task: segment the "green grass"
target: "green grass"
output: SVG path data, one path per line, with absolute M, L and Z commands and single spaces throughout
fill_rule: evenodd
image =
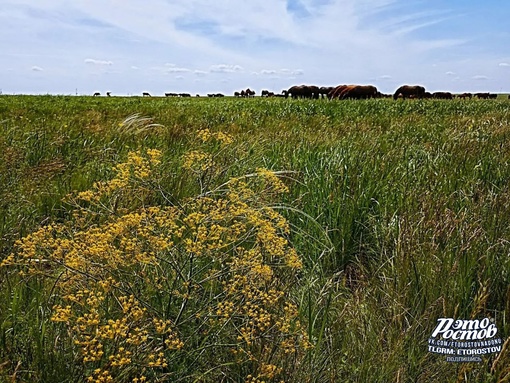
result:
M 304 285 L 293 293 L 316 347 L 307 358 L 307 365 L 296 366 L 295 381 L 325 382 L 336 381 L 365 382 L 496 382 L 510 372 L 490 367 L 495 358 L 485 358 L 481 364 L 455 365 L 427 352 L 426 342 L 438 317 L 495 317 L 502 339 L 510 333 L 508 318 L 510 303 L 510 100 L 424 100 L 404 101 L 382 100 L 347 101 L 259 99 L 224 99 L 106 98 L 39 96 L 0 96 L 0 260 L 10 253 L 15 241 L 47 223 L 69 219 L 71 214 L 63 199 L 70 191 L 90 189 L 94 182 L 111 177 L 111 167 L 126 157 L 129 151 L 146 148 L 162 149 L 167 176 L 160 182 L 178 200 L 201 192 L 194 179 L 179 168 L 179 160 L 193 142 L 197 130 L 205 128 L 231 133 L 236 141 L 236 152 L 224 152 L 220 159 L 225 171 L 202 186 L 211 189 L 233 176 L 252 173 L 257 167 L 289 171 L 286 182 L 291 190 L 280 206 L 293 228 L 291 239 L 305 262 Z M 0 269 L 0 378 L 16 374 L 26 381 L 32 378 L 48 382 L 80 380 L 81 369 L 72 365 L 72 356 L 65 352 L 65 333 L 47 319 L 51 303 L 38 292 L 38 287 Z M 141 125 L 138 130 L 119 125 L 134 114 L 150 118 L 150 122 L 162 126 Z

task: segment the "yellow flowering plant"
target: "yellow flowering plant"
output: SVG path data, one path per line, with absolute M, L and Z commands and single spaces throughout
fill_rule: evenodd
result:
M 284 368 L 303 359 L 311 344 L 290 293 L 297 283 L 302 264 L 299 255 L 288 240 L 290 229 L 286 219 L 268 204 L 288 188 L 271 170 L 259 169 L 250 176 L 233 178 L 214 191 L 180 201 L 178 206 L 150 204 L 151 196 L 161 192 L 161 186 L 155 187 L 160 177 L 161 151 L 151 149 L 128 153 L 126 161 L 114 167 L 115 176 L 108 181 L 95 183 L 92 189 L 69 195 L 68 202 L 74 207 L 73 218 L 60 224 L 47 225 L 18 241 L 12 254 L 1 265 L 12 268 L 22 275 L 47 281 L 51 288 L 52 312 L 49 320 L 56 326 L 64 326 L 76 349 L 75 362 L 81 363 L 87 382 L 135 382 L 193 378 L 199 381 L 215 381 L 224 376 L 236 381 L 257 382 L 280 382 L 291 373 Z M 196 135 L 203 147 L 187 152 L 182 159 L 182 168 L 198 173 L 210 171 L 218 152 L 233 142 L 227 134 L 201 130 Z

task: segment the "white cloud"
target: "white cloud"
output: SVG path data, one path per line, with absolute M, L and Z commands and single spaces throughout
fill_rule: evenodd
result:
M 379 79 L 384 80 L 391 80 L 392 78 L 392 76 L 390 75 L 383 75 L 379 76 Z
M 109 66 L 113 65 L 113 61 L 99 60 L 88 58 L 84 60 L 85 64 L 104 66 Z
M 456 74 L 456 73 L 452 71 L 448 71 L 444 73 L 448 76 L 455 76 Z
M 274 76 L 299 76 L 304 74 L 304 71 L 300 69 L 293 70 L 287 69 L 264 69 L 259 72 L 252 72 L 252 74 L 259 75 L 270 76 L 274 78 Z
M 194 73 L 197 76 L 202 77 L 206 76 L 208 72 L 201 70 L 194 70 L 193 74 Z
M 38 66 L 32 66 L 31 70 L 34 71 L 38 72 L 43 71 L 43 68 L 42 68 Z
M 244 68 L 239 65 L 219 64 L 215 65 L 213 65 L 209 67 L 210 72 L 227 73 L 242 72 Z
M 472 79 L 477 80 L 484 81 L 489 79 L 489 77 L 484 75 L 476 75 L 472 77 Z
M 510 67 L 510 63 L 502 62 L 498 64 L 500 67 Z
M 174 64 L 166 64 L 165 72 L 170 73 L 180 73 L 191 72 L 192 70 L 187 68 L 179 67 L 178 67 Z
M 135 70 L 139 70 L 139 67 L 135 66 L 131 66 L 131 69 Z

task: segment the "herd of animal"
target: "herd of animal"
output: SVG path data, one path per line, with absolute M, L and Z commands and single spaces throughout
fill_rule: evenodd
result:
M 498 97 L 498 94 L 486 92 L 478 93 L 468 93 L 454 94 L 450 92 L 435 92 L 431 93 L 426 91 L 425 87 L 418 85 L 404 85 L 400 87 L 392 94 L 387 94 L 381 93 L 374 85 L 342 85 L 325 87 L 321 87 L 310 85 L 295 85 L 286 90 L 282 90 L 281 93 L 276 94 L 267 90 L 261 90 L 261 97 L 279 97 L 297 99 L 317 99 L 326 98 L 331 100 L 338 99 L 358 99 L 381 98 L 406 99 L 422 99 L 426 98 L 439 99 L 451 99 L 455 98 L 466 99 L 470 99 L 474 97 L 481 99 L 494 99 Z M 256 92 L 248 88 L 249 89 L 234 92 L 234 97 L 244 98 L 255 97 Z M 165 93 L 165 97 L 191 97 L 190 93 Z M 221 93 L 207 94 L 207 97 L 224 97 L 225 95 Z M 153 97 L 147 92 L 143 92 L 141 97 Z M 96 92 L 92 96 L 101 96 L 100 92 Z M 111 92 L 106 92 L 107 97 L 111 97 Z M 201 97 L 198 93 L 195 97 Z

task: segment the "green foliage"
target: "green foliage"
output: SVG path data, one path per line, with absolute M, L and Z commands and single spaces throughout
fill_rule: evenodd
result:
M 277 365 L 286 381 L 457 382 L 496 382 L 508 379 L 509 351 L 479 364 L 452 365 L 427 352 L 426 341 L 439 316 L 466 318 L 484 316 L 496 318 L 502 339 L 508 337 L 510 326 L 507 319 L 510 308 L 510 189 L 510 103 L 506 100 L 386 100 L 342 101 L 263 99 L 203 99 L 55 97 L 49 96 L 0 96 L 0 260 L 6 260 L 13 251 L 15 241 L 50 225 L 79 224 L 75 206 L 66 195 L 89 191 L 113 178 L 130 153 L 157 150 L 161 153 L 158 177 L 143 182 L 143 190 L 119 193 L 99 202 L 120 214 L 128 214 L 122 209 L 142 209 L 152 206 L 185 208 L 190 198 L 217 198 L 228 190 L 229 180 L 245 175 L 254 182 L 259 167 L 277 171 L 290 192 L 278 197 L 259 195 L 259 201 L 285 217 L 291 230 L 284 236 L 299 254 L 304 266 L 292 284 L 285 286 L 285 294 L 295 306 L 313 348 L 293 361 L 280 357 L 277 364 L 264 360 L 265 372 Z M 78 364 L 71 332 L 60 322 L 51 321 L 55 303 L 65 309 L 65 302 L 57 303 L 58 282 L 14 274 L 8 266 L 0 269 L 0 376 L 7 380 L 80 381 L 89 371 Z M 192 333 L 196 350 L 203 350 L 212 375 L 204 375 L 202 381 L 218 379 L 217 371 L 229 371 L 228 381 L 244 381 L 250 369 L 232 367 L 222 353 L 215 355 L 206 345 L 230 340 L 225 332 L 222 339 Z M 150 285 L 151 307 L 166 306 L 173 315 L 181 306 L 174 306 Z M 197 356 L 192 353 L 171 360 L 184 371 Z M 98 213 L 82 227 L 105 224 Z M 236 145 L 222 145 L 222 134 L 233 136 Z M 150 292 L 135 284 L 141 298 Z

